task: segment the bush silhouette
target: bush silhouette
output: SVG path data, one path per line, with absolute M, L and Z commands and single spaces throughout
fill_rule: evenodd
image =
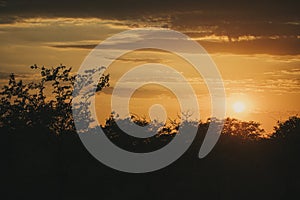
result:
M 271 137 L 274 139 L 287 139 L 291 140 L 295 139 L 299 139 L 300 135 L 300 118 L 297 116 L 292 116 L 290 117 L 286 121 L 280 122 L 279 120 L 277 124 L 274 128 L 274 132 Z
M 237 119 L 231 118 L 226 118 L 224 122 L 224 124 L 222 134 L 227 135 L 229 135 L 241 138 L 242 139 L 257 140 L 263 137 L 265 133 L 264 128 L 263 130 L 260 126 L 260 123 L 252 121 L 242 121 Z
M 54 68 L 39 67 L 34 64 L 31 68 L 40 72 L 41 78 L 38 82 L 31 82 L 25 85 L 22 80 L 17 81 L 14 74 L 10 74 L 8 85 L 5 85 L 0 93 L 1 97 L 0 111 L 1 123 L 1 127 L 14 130 L 17 129 L 23 130 L 21 129 L 32 127 L 44 127 L 59 135 L 66 132 L 74 132 L 75 130 L 72 114 L 72 101 L 73 97 L 72 93 L 74 88 L 75 79 L 81 79 L 75 83 L 85 83 L 89 81 L 88 77 L 96 71 L 102 70 L 104 68 L 99 68 L 92 71 L 87 71 L 86 74 L 77 77 L 71 74 L 71 67 L 67 67 L 62 65 Z M 105 87 L 109 86 L 109 75 L 103 75 L 99 80 L 96 91 L 100 91 Z M 47 98 L 45 90 L 50 91 Z
M 4 86 L 1 92 L 0 113 L 1 145 L 7 167 L 4 171 L 7 177 L 4 182 L 10 182 L 15 183 L 9 188 L 15 190 L 9 195 L 19 197 L 23 197 L 25 193 L 40 195 L 49 194 L 49 199 L 69 199 L 84 198 L 91 195 L 99 196 L 108 199 L 132 198 L 135 194 L 146 199 L 164 198 L 169 199 L 202 197 L 212 199 L 251 199 L 255 198 L 270 199 L 284 199 L 292 198 L 299 190 L 299 185 L 300 121 L 299 116 L 291 116 L 288 120 L 277 123 L 269 139 L 258 122 L 226 118 L 220 139 L 210 154 L 202 160 L 196 158 L 210 123 L 221 124 L 221 119 L 210 118 L 203 122 L 188 119 L 188 114 L 183 116 L 185 120 L 171 119 L 166 123 L 150 122 L 144 117 L 133 115 L 123 118 L 119 118 L 116 113 L 112 113 L 101 127 L 108 138 L 119 147 L 129 151 L 142 153 L 157 150 L 169 143 L 178 132 L 180 126 L 195 126 L 199 129 L 197 135 L 191 146 L 183 156 L 170 166 L 157 172 L 145 174 L 124 174 L 113 170 L 101 164 L 92 157 L 82 145 L 76 133 L 72 112 L 73 105 L 79 107 L 84 106 L 73 102 L 74 92 L 74 87 L 82 88 L 91 83 L 90 75 L 101 71 L 105 67 L 99 67 L 77 76 L 73 75 L 70 68 L 62 65 L 52 68 L 39 67 L 34 64 L 31 68 L 40 74 L 40 79 L 27 83 L 21 80 L 17 80 L 14 74 L 9 75 L 8 84 Z M 117 125 L 116 121 L 127 124 L 135 124 L 146 127 L 150 130 L 157 130 L 157 134 L 148 138 L 137 138 L 126 134 Z M 102 75 L 95 86 L 97 92 L 108 86 L 110 75 Z M 90 113 L 84 107 L 80 115 L 87 123 L 91 123 Z M 173 192 L 187 189 L 188 193 Z M 88 92 L 83 98 L 89 98 L 92 94 Z M 138 189 L 132 194 L 132 188 Z M 92 193 L 91 188 L 96 192 Z

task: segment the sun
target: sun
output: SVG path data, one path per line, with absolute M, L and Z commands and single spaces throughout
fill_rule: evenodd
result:
M 237 101 L 239 102 L 235 102 L 233 105 L 233 108 L 234 112 L 239 113 L 243 112 L 245 109 L 245 104 L 243 102 Z

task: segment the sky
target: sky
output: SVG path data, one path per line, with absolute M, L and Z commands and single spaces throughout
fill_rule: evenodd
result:
M 218 67 L 224 82 L 227 100 L 227 116 L 234 117 L 244 120 L 260 121 L 263 128 L 270 132 L 278 120 L 283 120 L 292 115 L 299 114 L 300 108 L 299 102 L 300 92 L 300 25 L 299 4 L 294 1 L 223 1 L 219 0 L 201 1 L 168 0 L 164 1 L 150 0 L 73 1 L 59 0 L 46 1 L 32 0 L 28 1 L 0 0 L 0 84 L 5 84 L 9 73 L 15 73 L 21 78 L 31 80 L 33 73 L 29 68 L 32 64 L 43 65 L 50 67 L 62 64 L 73 67 L 76 71 L 92 49 L 102 41 L 109 37 L 126 30 L 149 27 L 164 28 L 182 32 L 204 47 Z M 209 93 L 204 82 L 183 59 L 166 52 L 156 51 L 137 51 L 125 55 L 121 57 L 108 67 L 107 73 L 111 73 L 111 87 L 105 89 L 102 93 L 97 95 L 98 102 L 97 109 L 100 118 L 107 116 L 110 111 L 109 106 L 114 85 L 120 76 L 132 67 L 147 63 L 161 63 L 169 65 L 187 77 L 197 95 L 202 119 L 209 117 L 211 110 Z M 157 103 L 164 105 L 170 117 L 175 117 L 179 111 L 178 103 L 174 95 L 165 88 L 154 85 L 147 85 L 137 90 L 132 97 L 130 108 L 132 112 L 146 115 L 152 104 Z M 236 102 L 241 102 L 245 106 L 242 112 L 233 109 Z

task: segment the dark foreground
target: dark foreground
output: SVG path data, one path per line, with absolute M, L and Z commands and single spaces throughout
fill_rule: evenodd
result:
M 197 157 L 203 135 L 198 133 L 197 138 L 187 152 L 179 159 L 168 167 L 155 172 L 143 174 L 132 174 L 120 172 L 109 168 L 100 163 L 91 156 L 84 147 L 76 134 L 64 134 L 59 137 L 42 130 L 34 130 L 10 133 L 1 130 L 3 137 L 1 141 L 3 163 L 0 164 L 5 168 L 1 171 L 2 177 L 1 195 L 7 199 L 130 199 L 291 199 L 297 198 L 300 192 L 300 155 L 299 140 L 282 141 L 269 139 L 256 141 L 242 140 L 234 137 L 222 136 L 212 152 L 202 160 Z

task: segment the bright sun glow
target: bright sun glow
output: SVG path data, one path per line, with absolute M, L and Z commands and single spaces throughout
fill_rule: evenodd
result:
M 234 112 L 239 113 L 243 112 L 245 110 L 245 106 L 244 103 L 240 102 L 236 102 L 233 104 L 233 108 Z

